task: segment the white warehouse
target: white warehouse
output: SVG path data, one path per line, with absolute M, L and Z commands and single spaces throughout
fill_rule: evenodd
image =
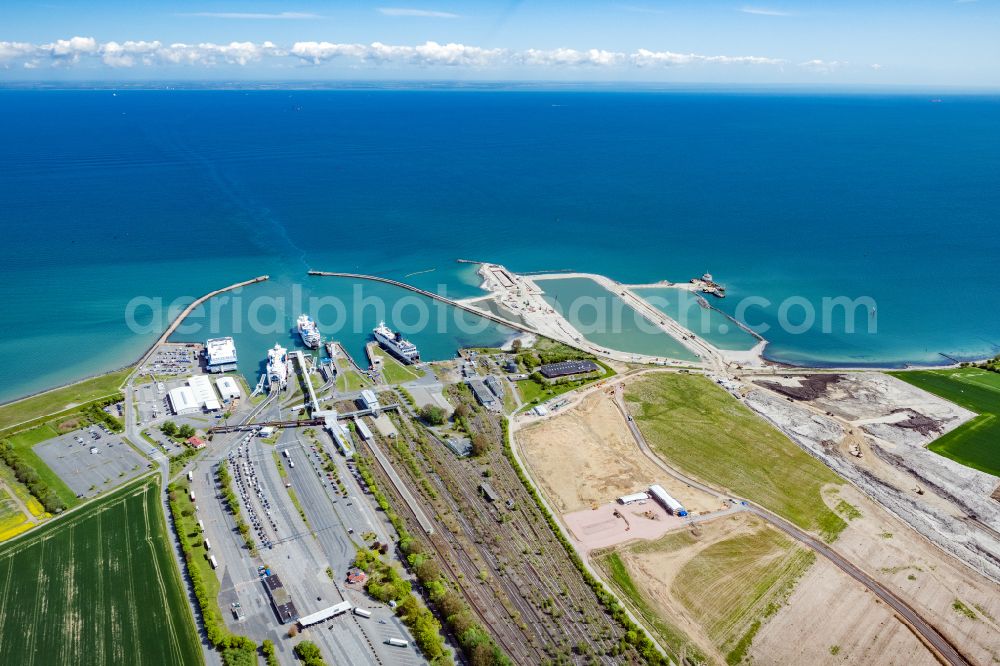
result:
M 194 395 L 196 402 L 206 411 L 216 411 L 221 409 L 221 405 L 217 397 L 211 382 L 206 376 L 195 376 L 188 379 L 188 384 Z
M 177 387 L 169 391 L 168 397 L 172 411 L 176 415 L 181 415 L 193 413 L 199 411 L 199 404 L 195 398 L 194 393 L 190 387 Z
M 216 379 L 215 384 L 218 391 L 224 401 L 240 398 L 241 394 L 237 381 L 233 377 L 227 376 L 223 376 Z

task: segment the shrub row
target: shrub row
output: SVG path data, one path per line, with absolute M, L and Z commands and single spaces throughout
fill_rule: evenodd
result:
M 66 505 L 46 483 L 32 466 L 24 461 L 14 447 L 8 441 L 1 441 L 0 446 L 0 458 L 13 472 L 15 476 L 42 505 L 48 513 L 58 513 L 65 509 Z
M 589 570 L 565 535 L 555 519 L 543 503 L 538 493 L 515 458 L 511 446 L 507 419 L 501 420 L 504 453 L 525 488 L 529 493 L 551 529 L 564 548 L 571 561 L 609 614 L 625 631 L 625 641 L 632 645 L 645 661 L 656 666 L 665 666 L 670 663 L 661 653 L 646 633 L 644 629 L 636 624 L 617 600 Z
M 506 666 L 512 663 L 475 619 L 464 599 L 449 587 L 438 566 L 423 549 L 421 542 L 410 535 L 403 522 L 391 509 L 385 496 L 379 489 L 366 460 L 358 459 L 358 470 L 379 505 L 389 518 L 400 537 L 400 548 L 407 557 L 407 564 L 427 591 L 428 600 L 439 616 L 443 618 L 456 637 L 467 659 L 475 666 Z M 389 577 L 388 583 L 383 576 L 372 589 L 365 587 L 376 598 L 399 591 L 403 588 Z M 359 551 L 359 565 L 374 565 L 373 560 L 395 572 L 370 551 Z M 440 640 L 438 633 L 441 625 L 434 619 L 433 627 L 436 640 Z M 405 608 L 400 604 L 401 614 L 415 612 L 412 608 Z M 419 645 L 420 639 L 418 629 L 414 628 L 415 638 Z M 430 622 L 426 619 L 421 622 L 426 625 L 426 630 L 430 630 Z M 408 591 L 409 582 L 401 581 Z
M 201 613 L 203 622 L 209 642 L 217 649 L 256 650 L 256 644 L 246 636 L 239 636 L 231 633 L 226 626 L 215 600 L 209 596 L 200 568 L 194 565 L 194 554 L 189 537 L 180 518 L 182 514 L 175 495 L 182 489 L 173 484 L 169 488 L 169 506 L 175 532 L 184 554 L 188 572 Z

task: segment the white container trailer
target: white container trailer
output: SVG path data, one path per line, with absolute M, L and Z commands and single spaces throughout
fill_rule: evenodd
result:
M 365 609 L 355 607 L 353 611 L 355 615 L 360 616 L 365 618 L 369 618 L 373 615 L 371 612 Z
M 189 494 L 190 499 L 193 503 L 196 499 L 196 497 L 194 492 L 192 490 Z
M 655 499 L 669 512 L 674 515 L 681 517 L 687 516 L 689 514 L 680 503 L 670 495 L 658 484 L 655 484 L 650 487 L 650 492 Z
M 207 550 L 211 550 L 211 545 L 208 539 L 205 539 L 204 541 L 204 545 L 206 549 Z
M 283 456 L 287 458 L 289 458 L 289 454 L 288 449 L 283 449 L 282 452 Z
M 192 471 L 188 471 L 187 474 L 187 478 L 189 482 L 192 481 L 193 481 L 193 473 Z
M 213 569 L 215 569 L 218 567 L 218 563 L 215 556 L 213 555 L 209 557 L 209 561 Z
M 204 532 L 204 528 L 205 529 L 203 520 L 199 519 L 197 522 L 200 531 Z
M 386 643 L 392 646 L 400 647 L 405 648 L 409 646 L 408 641 L 403 640 L 398 638 L 392 637 L 387 640 Z

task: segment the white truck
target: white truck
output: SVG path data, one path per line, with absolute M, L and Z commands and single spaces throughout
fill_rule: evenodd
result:
M 386 642 L 387 644 L 392 646 L 404 648 L 408 647 L 408 641 L 399 638 L 391 637 Z
M 355 607 L 353 611 L 355 615 L 366 618 L 370 618 L 373 614 L 371 612 L 365 609 Z

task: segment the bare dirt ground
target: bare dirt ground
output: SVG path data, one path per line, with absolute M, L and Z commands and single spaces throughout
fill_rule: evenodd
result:
M 658 538 L 669 531 L 684 527 L 685 519 L 668 514 L 656 501 L 650 500 L 645 503 L 622 506 L 615 502 L 602 505 L 596 509 L 586 509 L 564 515 L 564 520 L 573 535 L 585 551 L 612 546 L 634 540 L 650 540 Z
M 973 662 L 984 666 L 1000 662 L 1000 590 L 995 584 L 949 556 L 853 487 L 841 486 L 839 497 L 859 510 L 862 517 L 851 520 L 834 545 L 842 554 L 861 566 L 877 580 L 899 595 L 941 631 Z M 956 600 L 976 617 L 969 617 L 955 608 Z M 830 505 L 835 505 L 838 498 L 827 498 Z
M 800 581 L 785 606 L 762 627 L 753 641 L 749 655 L 754 664 L 867 664 L 919 666 L 931 666 L 938 663 L 934 657 L 904 624 L 898 621 L 887 607 L 879 602 L 860 585 L 851 585 L 843 573 L 824 558 L 820 558 Z
M 541 486 L 547 497 L 561 513 L 590 509 L 609 502 L 622 495 L 645 490 L 653 483 L 660 483 L 693 513 L 723 508 L 717 499 L 699 491 L 684 487 L 670 479 L 641 453 L 631 436 L 623 417 L 605 391 L 594 391 L 577 406 L 555 417 L 541 421 L 518 431 L 517 436 L 524 459 L 531 469 L 532 476 Z

